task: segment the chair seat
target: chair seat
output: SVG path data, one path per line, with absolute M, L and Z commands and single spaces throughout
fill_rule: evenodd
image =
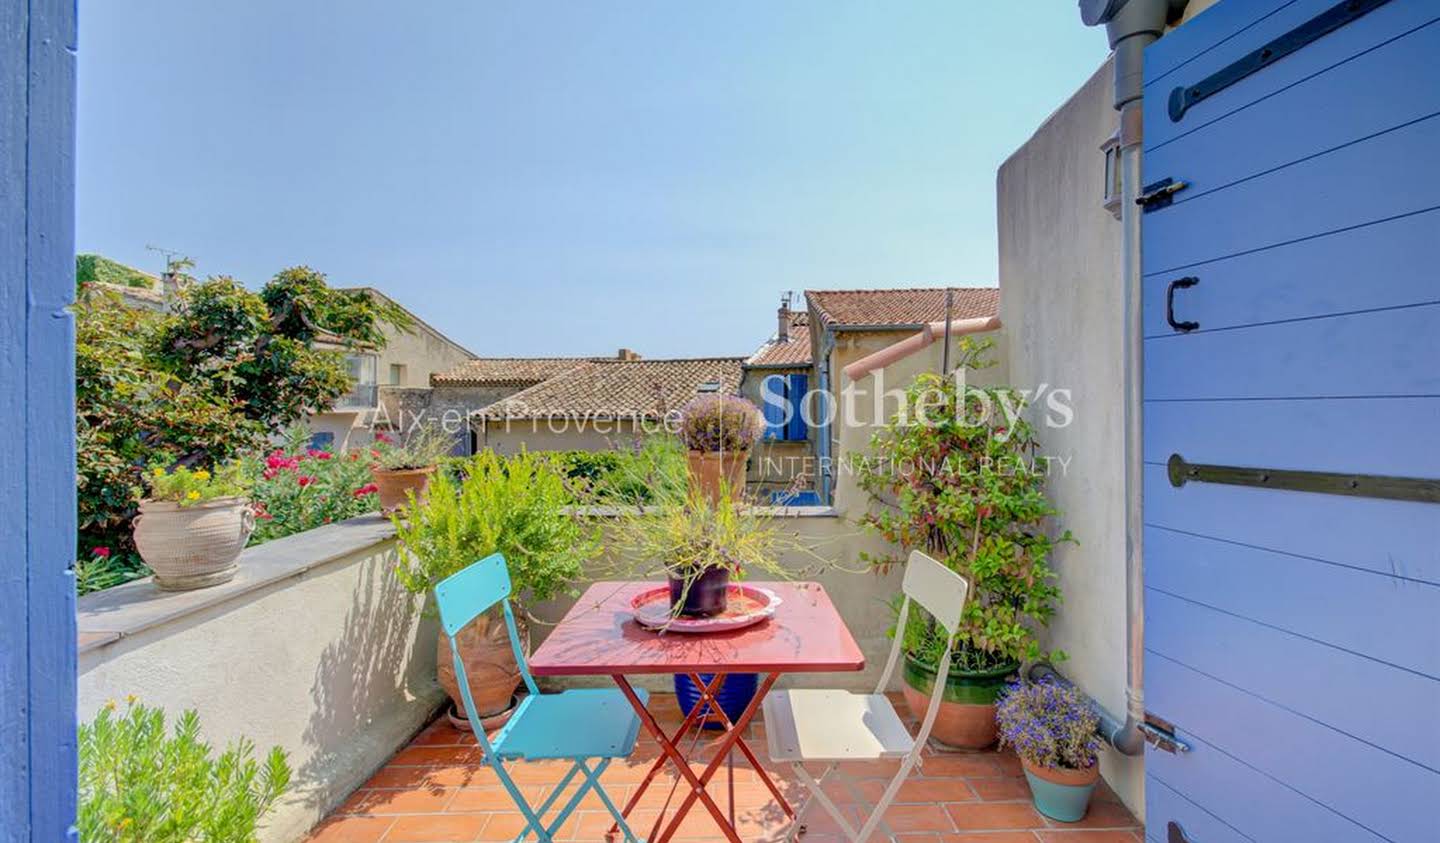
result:
M 619 689 L 576 689 L 554 694 L 531 695 L 525 698 L 493 746 L 499 758 L 534 760 L 566 758 L 615 758 L 628 756 L 633 749 L 640 726 L 639 718 Z M 647 691 L 636 690 L 642 702 L 649 700 Z
M 827 761 L 870 760 L 905 756 L 914 746 L 914 740 L 887 697 L 882 694 L 857 694 L 849 691 L 816 689 L 795 689 L 770 693 L 763 701 L 764 721 L 770 758 L 774 761 Z

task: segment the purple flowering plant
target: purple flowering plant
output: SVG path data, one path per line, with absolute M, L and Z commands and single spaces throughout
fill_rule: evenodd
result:
M 1101 743 L 1097 732 L 1099 717 L 1092 704 L 1078 688 L 1048 679 L 1036 682 L 1012 682 L 998 703 L 996 715 L 1001 745 L 1013 748 L 1019 757 L 1033 766 L 1047 768 L 1089 769 L 1097 763 Z
M 763 423 L 759 410 L 753 403 L 741 397 L 729 395 L 709 394 L 694 398 L 680 410 L 679 434 L 688 450 L 706 452 L 736 452 L 748 450 L 760 435 Z

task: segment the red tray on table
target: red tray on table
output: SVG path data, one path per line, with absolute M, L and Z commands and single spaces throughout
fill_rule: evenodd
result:
M 728 587 L 727 608 L 722 613 L 707 617 L 687 617 L 672 614 L 669 585 L 662 585 L 640 591 L 631 598 L 630 607 L 637 622 L 645 628 L 658 631 L 684 633 L 710 633 L 744 628 L 761 622 L 773 616 L 782 599 L 771 589 L 743 584 L 732 584 Z

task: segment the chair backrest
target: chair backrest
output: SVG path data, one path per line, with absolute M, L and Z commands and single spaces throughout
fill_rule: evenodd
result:
M 911 601 L 919 602 L 952 637 L 957 629 L 971 585 L 964 577 L 919 550 L 914 550 L 909 556 L 902 581 L 903 598 L 891 649 L 876 688 L 877 694 L 886 691 L 901 651 Z M 948 669 L 950 649 L 947 645 L 943 659 Z
M 512 588 L 505 559 L 501 554 L 495 553 L 438 582 L 434 589 L 442 626 L 446 634 L 452 636 L 481 614 L 510 596 Z
M 502 606 L 513 655 L 527 689 L 533 695 L 539 692 L 528 667 L 509 599 L 513 589 L 506 562 L 501 553 L 495 553 L 440 581 L 434 589 L 443 632 L 450 638 L 455 673 L 467 716 L 487 758 L 492 757 L 491 746 L 479 721 L 469 689 L 469 680 L 455 638 L 456 634 L 480 615 L 498 604 Z
M 902 583 L 902 590 L 906 596 L 921 604 L 952 636 L 958 627 L 969 590 L 969 582 L 959 574 L 919 550 L 914 550 L 909 556 Z

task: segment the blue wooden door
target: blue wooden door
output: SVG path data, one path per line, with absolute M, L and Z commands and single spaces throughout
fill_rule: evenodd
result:
M 1336 7 L 1336 0 L 1224 0 L 1152 46 L 1147 54 L 1144 182 L 1185 181 L 1170 205 L 1143 214 L 1145 401 L 1146 710 L 1171 724 L 1190 752 L 1146 750 L 1147 837 L 1157 841 L 1437 841 L 1440 833 L 1440 506 L 1434 503 L 1202 482 L 1172 483 L 1166 464 L 1178 453 L 1187 463 L 1440 479 L 1440 2 L 1391 0 L 1373 8 L 1255 71 L 1226 79 L 1175 119 L 1166 105 L 1172 96 Z M 1167 289 L 1182 277 L 1197 280 L 1175 289 L 1173 318 L 1199 327 L 1179 331 L 1166 320 Z
M 73 840 L 76 797 L 76 734 L 74 581 L 69 570 L 75 559 L 74 358 L 73 322 L 66 308 L 74 295 L 74 216 L 75 8 L 73 0 L 17 0 L 0 4 L 0 414 L 8 430 L 0 440 L 0 710 L 0 842 Z

